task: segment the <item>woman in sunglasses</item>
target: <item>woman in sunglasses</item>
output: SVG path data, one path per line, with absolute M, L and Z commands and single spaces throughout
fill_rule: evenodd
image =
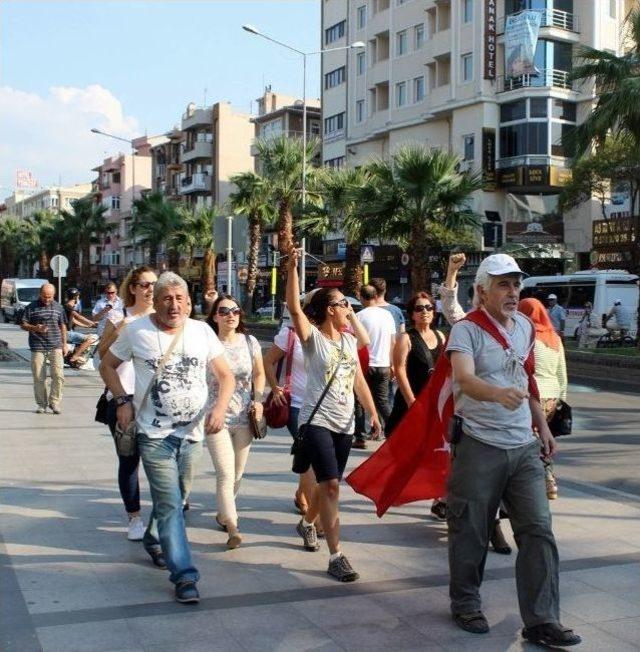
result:
M 154 311 L 153 304 L 153 289 L 158 277 L 150 267 L 142 266 L 130 271 L 120 287 L 119 293 L 124 306 L 123 310 L 124 318 L 116 322 L 109 316 L 101 338 L 98 351 L 101 358 L 105 356 L 110 347 L 114 343 L 123 327 L 127 324 Z M 128 539 L 135 541 L 142 540 L 145 529 L 140 510 L 140 494 L 138 472 L 140 458 L 138 452 L 128 457 L 119 456 L 118 479 L 120 492 L 128 517 Z M 117 372 L 123 387 L 127 394 L 134 395 L 135 377 L 132 361 L 125 361 L 118 367 Z M 116 404 L 110 392 L 106 395 L 109 400 L 108 411 L 109 427 L 113 437 L 116 421 Z
M 315 474 L 319 487 L 296 529 L 307 550 L 317 551 L 319 547 L 314 521 L 319 514 L 330 553 L 328 573 L 340 581 L 349 582 L 359 578 L 340 549 L 339 532 L 339 486 L 350 451 L 354 429 L 354 389 L 360 403 L 371 415 L 371 427 L 374 434 L 379 435 L 381 429 L 372 397 L 359 365 L 356 337 L 343 331 L 349 328 L 350 305 L 341 292 L 334 288 L 321 288 L 315 292 L 304 312 L 299 299 L 299 286 L 297 270 L 298 250 L 291 246 L 287 262 L 288 269 L 286 293 L 287 306 L 302 347 L 307 371 L 307 380 L 304 397 L 299 416 L 299 455 L 294 456 L 295 471 L 301 473 L 311 466 Z
M 238 529 L 238 517 L 235 502 L 253 438 L 249 423 L 248 410 L 253 405 L 258 420 L 262 419 L 262 401 L 265 384 L 265 373 L 260 345 L 255 337 L 247 334 L 242 311 L 236 299 L 229 295 L 220 295 L 213 304 L 207 322 L 216 333 L 225 350 L 225 356 L 235 378 L 236 387 L 227 410 L 224 429 L 206 436 L 206 442 L 216 471 L 217 523 L 228 534 L 227 547 L 233 549 L 240 546 L 242 538 Z M 210 389 L 210 401 L 215 402 L 218 390 L 217 383 L 212 377 Z

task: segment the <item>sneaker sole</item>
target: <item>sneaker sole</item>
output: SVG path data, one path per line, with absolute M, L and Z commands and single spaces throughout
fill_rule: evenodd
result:
M 339 577 L 335 575 L 328 571 L 327 571 L 330 576 L 341 582 L 346 583 L 353 582 L 359 579 L 359 574 L 357 573 L 352 574 L 354 575 L 347 575 Z
M 176 601 L 182 604 L 194 604 L 199 602 L 199 597 L 187 598 L 181 598 L 175 597 Z

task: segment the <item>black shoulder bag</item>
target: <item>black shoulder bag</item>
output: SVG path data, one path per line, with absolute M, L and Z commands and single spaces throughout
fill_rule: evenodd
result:
M 300 474 L 306 472 L 310 466 L 310 462 L 305 451 L 304 442 L 305 431 L 311 423 L 326 396 L 333 381 L 342 362 L 344 347 L 344 336 L 341 334 L 341 342 L 340 355 L 337 363 L 322 393 L 312 411 L 306 423 L 299 427 L 298 432 L 291 447 L 291 454 L 293 457 L 292 472 Z

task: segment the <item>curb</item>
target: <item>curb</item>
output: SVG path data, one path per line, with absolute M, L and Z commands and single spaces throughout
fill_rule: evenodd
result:
M 619 355 L 596 354 L 591 352 L 585 351 L 565 350 L 566 358 L 568 362 L 578 363 L 582 365 L 592 365 L 595 367 L 600 367 L 604 366 L 609 367 L 640 370 L 640 357 L 625 356 Z

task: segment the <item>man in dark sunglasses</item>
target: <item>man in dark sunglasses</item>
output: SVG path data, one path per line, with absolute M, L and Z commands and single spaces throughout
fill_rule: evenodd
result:
M 99 337 L 103 334 L 108 318 L 116 323 L 120 321 L 124 318 L 123 303 L 119 297 L 116 284 L 110 280 L 104 287 L 103 294 L 96 302 L 93 308 L 92 313 L 93 320 L 97 322 L 96 332 Z

